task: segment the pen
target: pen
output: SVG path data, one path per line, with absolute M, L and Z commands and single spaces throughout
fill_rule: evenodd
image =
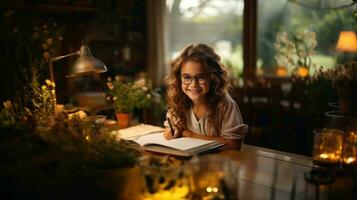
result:
M 170 118 L 167 117 L 167 121 L 168 121 L 171 133 L 174 138 L 174 130 L 172 126 L 172 124 Z

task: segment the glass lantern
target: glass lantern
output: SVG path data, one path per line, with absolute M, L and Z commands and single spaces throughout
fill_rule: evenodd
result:
M 193 199 L 211 200 L 230 199 L 238 199 L 238 182 L 239 166 L 233 161 L 226 157 L 214 155 L 207 155 L 205 156 L 197 157 L 193 158 L 190 162 L 190 169 L 192 170 L 193 180 Z
M 342 156 L 343 136 L 343 131 L 336 129 L 329 129 L 325 128 L 323 129 L 315 129 L 314 132 L 313 161 L 316 166 L 334 167 L 339 167 Z
M 144 186 L 142 197 L 142 199 L 147 200 L 183 200 L 190 199 L 190 186 L 191 180 L 189 175 L 189 171 L 186 165 L 183 161 L 172 158 L 174 157 L 162 156 L 146 156 L 139 161 L 139 165 L 141 169 L 141 174 L 143 178 Z
M 355 166 L 357 163 L 357 133 L 353 131 L 350 131 L 345 137 L 343 146 L 342 161 L 343 166 Z

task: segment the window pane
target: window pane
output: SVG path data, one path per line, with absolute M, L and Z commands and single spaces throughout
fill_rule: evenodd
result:
M 235 77 L 242 73 L 243 69 L 242 46 L 243 10 L 243 0 L 166 0 L 169 24 L 169 54 L 170 58 L 174 58 L 179 52 L 184 47 L 191 43 L 204 43 L 213 47 L 222 58 L 224 64 L 232 70 Z
M 335 66 L 337 63 L 346 62 L 346 52 L 337 51 L 336 46 L 340 31 L 346 30 L 353 31 L 357 31 L 356 14 L 357 5 L 346 7 L 344 5 L 352 4 L 350 0 L 300 0 L 296 1 L 282 0 L 258 0 L 258 31 L 257 35 L 258 43 L 258 58 L 257 63 L 258 71 L 267 74 L 275 74 L 278 66 L 285 67 L 288 69 L 288 74 L 293 74 L 298 67 L 304 66 L 308 68 L 311 75 L 315 70 L 321 66 L 328 68 Z M 277 34 L 279 39 L 277 41 Z M 335 8 L 342 7 L 339 9 Z

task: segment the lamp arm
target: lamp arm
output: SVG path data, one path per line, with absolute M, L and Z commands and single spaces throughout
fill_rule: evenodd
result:
M 67 57 L 69 57 L 75 55 L 79 55 L 79 53 L 81 52 L 77 51 L 76 52 L 65 55 L 52 58 L 50 58 L 46 61 L 49 62 L 55 62 Z
M 75 55 L 79 55 L 79 53 L 81 52 L 77 51 L 76 52 L 65 55 L 52 58 L 50 58 L 46 61 L 49 62 L 49 70 L 51 82 L 52 80 L 54 83 L 54 77 L 53 66 L 53 62 L 55 62 L 67 57 L 69 57 Z

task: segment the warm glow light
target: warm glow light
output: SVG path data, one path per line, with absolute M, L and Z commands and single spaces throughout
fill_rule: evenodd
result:
M 340 156 L 335 154 L 339 154 L 337 153 L 322 153 L 321 155 L 320 153 L 318 160 L 330 162 L 338 162 L 340 160 Z
M 356 161 L 356 158 L 350 157 L 349 158 L 345 158 L 344 161 L 344 163 L 349 164 L 350 164 Z
M 339 36 L 336 48 L 338 51 L 347 52 L 357 52 L 357 35 L 355 32 L 351 31 L 341 31 L 339 35 Z
M 276 75 L 279 76 L 284 77 L 282 76 L 287 76 L 287 68 L 285 67 L 280 66 L 278 67 L 277 67 L 276 71 Z
M 88 135 L 84 138 L 88 141 L 90 140 L 88 139 L 90 139 Z
M 300 77 L 306 77 L 309 73 L 309 72 L 308 68 L 304 67 L 299 67 L 297 72 Z
M 206 190 L 206 192 L 211 193 L 211 192 L 216 193 L 220 190 L 216 187 L 207 187 Z
M 163 190 L 165 189 L 160 190 L 154 194 L 147 195 L 142 199 L 147 200 L 182 200 L 187 199 L 186 197 L 189 192 L 189 186 L 187 185 L 183 185 L 180 187 L 174 187 L 173 189 L 169 190 Z
M 218 192 L 218 188 L 217 187 L 213 187 L 213 192 L 216 193 Z

